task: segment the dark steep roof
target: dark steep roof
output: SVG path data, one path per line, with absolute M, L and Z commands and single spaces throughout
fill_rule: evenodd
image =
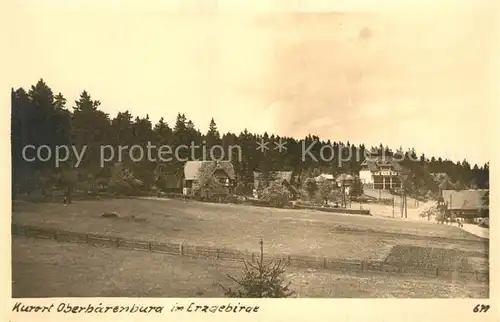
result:
M 461 190 L 457 191 L 453 190 L 443 190 L 442 195 L 443 201 L 448 204 L 448 209 L 459 210 L 479 210 L 488 208 L 484 201 L 484 197 L 489 194 L 489 190 Z
M 284 181 L 291 183 L 292 179 L 292 171 L 270 171 L 269 174 L 269 181 L 279 181 L 280 183 Z M 258 186 L 260 182 L 262 179 L 262 173 L 258 172 L 253 172 L 254 176 L 254 186 Z
M 394 171 L 402 172 L 404 169 L 399 162 L 399 160 L 397 160 L 390 156 L 385 156 L 383 157 L 377 158 L 369 157 L 364 160 L 361 164 L 361 166 L 366 168 L 370 171 L 375 172 L 373 171 L 378 171 L 381 166 L 390 166 L 392 167 Z
M 235 180 L 235 171 L 233 165 L 230 161 L 187 161 L 184 166 L 184 176 L 185 180 L 194 180 L 198 179 L 199 172 L 203 167 L 207 167 L 212 173 L 219 169 L 223 170 L 227 174 L 230 179 Z

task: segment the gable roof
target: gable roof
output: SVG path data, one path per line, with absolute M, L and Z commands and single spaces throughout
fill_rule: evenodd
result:
M 333 180 L 335 179 L 333 175 L 331 174 L 321 173 L 323 174 L 321 174 L 316 177 L 315 178 L 316 181 L 329 180 Z
M 361 164 L 362 167 L 367 167 L 369 171 L 375 172 L 373 171 L 378 171 L 381 166 L 390 166 L 392 167 L 394 171 L 401 172 L 404 170 L 400 163 L 390 156 L 385 156 L 382 158 L 366 158 Z
M 362 167 L 366 167 L 369 171 L 374 172 L 378 170 L 378 168 L 375 162 L 367 161 L 365 160 L 361 165 Z
M 336 182 L 341 183 L 343 181 L 349 181 L 354 180 L 354 176 L 350 175 L 352 174 L 345 173 L 341 173 L 343 174 L 339 174 L 336 179 Z
M 462 190 L 458 191 L 452 190 L 443 190 L 442 195 L 443 201 L 448 204 L 448 209 L 458 210 L 476 210 L 485 209 L 489 207 L 483 201 L 484 196 L 489 194 L 489 190 L 483 189 L 481 190 Z
M 198 174 L 202 167 L 209 167 L 210 171 L 214 172 L 219 169 L 223 170 L 227 174 L 230 179 L 235 180 L 235 171 L 233 166 L 230 161 L 187 161 L 184 166 L 184 176 L 185 180 L 194 180 L 198 179 Z
M 405 170 L 401 164 L 399 162 L 393 161 L 393 168 L 395 171 L 402 172 Z

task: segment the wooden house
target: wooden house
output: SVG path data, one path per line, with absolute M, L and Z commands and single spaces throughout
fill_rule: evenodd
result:
M 295 198 L 299 195 L 298 189 L 294 186 L 293 181 L 293 171 L 271 171 L 268 176 L 268 184 L 271 182 L 277 182 L 287 189 L 290 195 L 291 200 Z M 258 191 L 263 189 L 267 187 L 266 183 L 264 181 L 263 174 L 259 172 L 254 172 L 254 195 Z
M 401 188 L 402 184 L 400 179 L 403 169 L 398 160 L 397 160 L 391 155 L 387 155 L 372 153 L 361 164 L 361 168 L 359 175 L 361 182 L 365 185 L 373 186 L 373 188 L 383 190 L 390 189 Z
M 489 190 L 483 189 L 478 190 L 442 190 L 441 202 L 445 207 L 446 211 L 460 218 L 470 219 L 482 217 L 489 217 L 489 206 L 485 199 L 489 197 Z
M 198 184 L 200 184 L 200 175 L 206 175 L 213 176 L 220 186 L 226 189 L 230 194 L 235 184 L 235 171 L 233 165 L 230 161 L 187 161 L 184 166 L 184 184 L 183 193 L 187 195 L 192 193 L 192 189 Z

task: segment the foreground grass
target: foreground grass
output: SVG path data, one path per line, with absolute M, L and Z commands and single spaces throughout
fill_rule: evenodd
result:
M 211 204 L 192 201 L 166 200 L 119 199 L 98 201 L 79 201 L 67 207 L 60 204 L 42 204 L 19 206 L 13 211 L 12 223 L 42 226 L 85 233 L 109 234 L 122 237 L 154 241 L 184 242 L 188 244 L 227 248 L 259 252 L 258 240 L 262 237 L 268 246 L 266 252 L 273 254 L 307 255 L 312 256 L 359 260 L 384 260 L 395 245 L 411 245 L 425 247 L 451 248 L 461 250 L 488 253 L 488 240 L 482 239 L 455 227 L 424 222 L 411 222 L 395 219 L 374 218 L 369 216 L 344 215 L 298 210 L 264 208 L 239 205 Z M 103 212 L 116 212 L 124 217 L 131 216 L 142 219 L 142 222 L 113 218 L 100 217 Z M 446 238 L 442 240 L 432 239 L 437 237 Z
M 241 264 L 228 262 L 194 259 L 178 256 L 94 247 L 89 245 L 55 242 L 57 241 L 14 236 L 12 242 L 13 297 L 223 297 L 223 292 L 214 283 L 229 284 L 226 274 L 238 275 L 241 270 Z M 303 270 L 289 267 L 287 278 L 291 280 L 298 297 L 353 298 L 381 298 L 388 297 L 411 298 L 488 298 L 488 284 L 472 281 L 443 280 L 393 275 L 367 274 L 342 274 L 319 270 Z

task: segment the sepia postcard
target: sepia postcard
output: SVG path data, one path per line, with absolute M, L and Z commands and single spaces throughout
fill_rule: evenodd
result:
M 178 319 L 374 321 L 499 321 L 495 284 L 498 259 L 497 217 L 490 222 L 490 203 L 495 207 L 494 175 L 489 166 L 495 159 L 495 88 L 499 56 L 498 37 L 499 4 L 494 1 L 352 1 L 158 1 L 25 1 L 13 2 L 5 24 L 9 42 L 5 94 L 10 89 L 9 121 L 4 162 L 10 185 L 5 191 L 5 236 L 6 321 L 51 320 L 153 320 Z

